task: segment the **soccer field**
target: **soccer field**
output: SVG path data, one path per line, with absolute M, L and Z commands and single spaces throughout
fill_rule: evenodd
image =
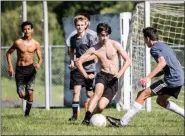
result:
M 2 135 L 184 135 L 184 119 L 177 115 L 162 108 L 158 108 L 157 110 L 153 109 L 152 108 L 152 112 L 141 111 L 130 121 L 127 127 L 116 128 L 111 125 L 108 121 L 106 127 L 101 127 L 85 126 L 81 124 L 81 122 L 84 116 L 84 110 L 85 109 L 81 108 L 81 113 L 79 119 L 75 122 L 69 122 L 68 119 L 71 115 L 71 108 L 60 108 L 50 109 L 48 112 L 46 109 L 38 108 L 32 108 L 30 116 L 31 117 L 25 118 L 23 113 L 22 108 L 1 108 L 1 115 L 2 122 L 1 126 Z M 103 113 L 103 115 L 107 115 L 116 117 L 121 118 L 125 112 L 119 112 L 114 108 L 108 107 Z

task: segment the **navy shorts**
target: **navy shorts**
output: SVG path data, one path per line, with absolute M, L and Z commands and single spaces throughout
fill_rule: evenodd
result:
M 168 87 L 167 83 L 166 83 L 162 80 L 160 80 L 156 82 L 151 85 L 150 88 L 152 92 L 152 95 L 165 95 L 165 94 L 175 97 L 177 99 L 180 92 L 182 86 L 175 87 L 171 88 Z

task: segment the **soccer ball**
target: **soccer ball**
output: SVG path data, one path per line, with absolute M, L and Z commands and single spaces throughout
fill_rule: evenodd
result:
M 90 121 L 90 124 L 94 126 L 106 126 L 106 119 L 104 115 L 100 114 L 95 114 L 91 117 Z

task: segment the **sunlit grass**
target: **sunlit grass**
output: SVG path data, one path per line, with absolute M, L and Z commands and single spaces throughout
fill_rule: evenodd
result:
M 45 109 L 36 108 L 32 108 L 30 116 L 31 117 L 25 118 L 23 112 L 21 108 L 1 108 L 2 117 L 1 115 L 2 121 L 2 135 L 184 135 L 184 119 L 178 115 L 168 111 L 164 109 L 158 110 L 152 110 L 152 112 L 141 111 L 130 121 L 128 126 L 123 128 L 116 128 L 112 126 L 107 122 L 107 127 L 101 127 L 85 126 L 81 124 L 81 122 L 84 116 L 84 109 L 81 109 L 81 113 L 79 119 L 75 122 L 69 122 L 68 119 L 71 115 L 72 111 L 71 108 L 64 108 L 50 109 L 49 111 Z M 125 112 L 117 112 L 115 108 L 107 108 L 102 114 L 112 116 L 119 118 L 123 116 Z

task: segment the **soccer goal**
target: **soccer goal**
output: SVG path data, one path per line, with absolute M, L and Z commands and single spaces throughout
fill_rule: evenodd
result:
M 131 104 L 133 103 L 136 97 L 138 91 L 142 90 L 142 88 L 138 86 L 138 82 L 141 77 L 148 75 L 156 62 L 150 57 L 149 49 L 145 46 L 143 38 L 142 30 L 144 27 L 151 26 L 155 28 L 159 31 L 159 39 L 169 45 L 175 52 L 179 61 L 184 69 L 184 1 L 166 1 L 162 2 L 156 1 L 150 1 L 148 2 L 138 2 L 135 7 L 134 11 L 133 11 L 131 16 L 129 32 L 127 42 L 125 49 L 129 54 L 132 60 L 131 68 L 127 70 L 125 76 L 120 80 L 123 80 L 123 84 L 121 86 L 121 91 L 124 96 L 124 109 L 129 109 Z M 145 111 L 151 111 L 152 106 L 151 103 L 152 103 L 151 98 L 148 98 L 145 103 Z M 184 88 L 179 97 L 179 103 L 183 105 L 184 101 Z M 156 81 L 154 79 L 152 82 Z M 149 83 L 147 86 L 151 85 Z

